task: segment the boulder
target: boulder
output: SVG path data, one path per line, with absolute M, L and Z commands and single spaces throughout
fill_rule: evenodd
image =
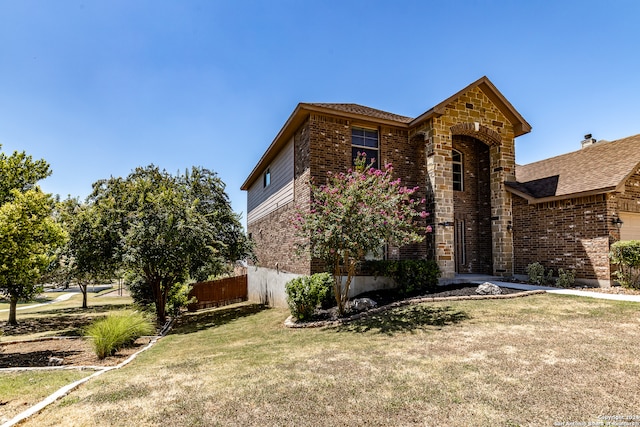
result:
M 358 298 L 350 301 L 350 307 L 352 311 L 360 312 L 368 310 L 377 307 L 377 303 L 373 300 L 369 298 Z
M 501 288 L 498 286 L 494 284 L 488 282 L 484 282 L 476 289 L 476 293 L 480 295 L 498 295 L 502 293 Z

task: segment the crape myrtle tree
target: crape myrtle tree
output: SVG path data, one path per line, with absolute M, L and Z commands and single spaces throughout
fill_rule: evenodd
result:
M 172 175 L 153 165 L 137 168 L 125 178 L 111 178 L 94 183 L 92 193 L 88 199 L 88 209 L 93 210 L 105 228 L 109 247 L 101 256 L 108 262 L 114 259 L 120 260 L 124 268 L 140 277 L 145 285 L 151 290 L 158 320 L 165 321 L 167 298 L 171 289 L 190 278 L 199 280 L 222 270 L 225 261 L 233 261 L 246 257 L 250 247 L 241 227 L 239 215 L 233 213 L 223 182 L 210 170 L 195 167 L 183 174 Z
M 367 253 L 376 252 L 386 243 L 397 246 L 424 241 L 424 232 L 431 232 L 431 226 L 421 227 L 417 224 L 418 218 L 426 218 L 429 214 L 420 208 L 426 202 L 413 197 L 418 187 L 409 188 L 401 185 L 401 181 L 392 177 L 393 168 L 391 164 L 386 164 L 383 169 L 377 169 L 366 163 L 366 155 L 358 153 L 354 167 L 345 173 L 329 174 L 328 181 L 325 185 L 312 185 L 310 206 L 303 208 L 299 208 L 294 218 L 294 223 L 298 236 L 303 237 L 304 243 L 299 246 L 300 250 L 307 251 L 311 256 L 325 261 L 333 276 L 335 296 L 339 312 L 343 315 L 348 297 L 350 285 L 355 274 L 358 263 L 362 261 Z
M 9 156 L 0 152 L 0 293 L 9 298 L 10 306 L 8 324 L 17 325 L 16 310 L 18 301 L 22 299 L 31 299 L 43 290 L 38 281 L 52 260 L 55 248 L 64 242 L 65 233 L 52 216 L 54 201 L 50 195 L 42 192 L 35 183 L 51 174 L 48 163 L 43 160 L 35 160 L 24 152 L 15 152 Z

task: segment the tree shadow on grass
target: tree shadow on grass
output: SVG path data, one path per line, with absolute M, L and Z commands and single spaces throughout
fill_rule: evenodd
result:
M 6 336 L 15 336 L 51 332 L 58 331 L 57 336 L 83 336 L 85 328 L 89 326 L 94 320 L 101 318 L 107 313 L 128 308 L 132 305 L 122 304 L 116 305 L 96 306 L 83 309 L 79 307 L 46 310 L 35 313 L 36 317 L 30 317 L 34 314 L 29 314 L 22 318 L 19 311 L 17 315 L 18 326 L 9 325 L 7 321 L 0 321 L 0 329 Z
M 240 306 L 225 308 L 219 308 L 204 310 L 193 313 L 186 314 L 177 319 L 173 328 L 171 334 L 188 334 L 215 327 L 221 326 L 240 318 L 250 316 L 258 313 L 269 308 L 261 304 L 244 304 Z
M 81 353 L 80 351 L 57 351 L 45 350 L 43 351 L 35 351 L 24 353 L 6 353 L 0 354 L 0 368 L 21 367 L 41 367 L 50 366 L 50 359 L 51 357 L 63 359 Z
M 373 314 L 364 317 L 335 327 L 335 330 L 339 332 L 354 332 L 358 333 L 369 332 L 384 334 L 391 336 L 397 333 L 415 333 L 416 330 L 435 329 L 439 329 L 445 326 L 459 323 L 471 317 L 465 312 L 448 306 L 444 307 L 434 307 L 424 304 L 418 304 L 396 308 Z
M 94 313 L 104 313 L 114 311 L 128 309 L 130 309 L 134 306 L 130 304 L 109 304 L 105 305 L 101 305 L 91 306 L 85 309 L 81 307 L 72 307 L 57 309 L 53 305 L 50 310 L 43 310 L 36 313 L 39 315 L 51 315 L 68 314 L 72 315 L 75 314 L 82 315 Z

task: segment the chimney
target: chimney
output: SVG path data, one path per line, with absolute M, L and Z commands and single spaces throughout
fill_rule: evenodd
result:
M 592 145 L 596 143 L 597 142 L 595 138 L 592 138 L 592 134 L 587 134 L 584 137 L 584 139 L 581 143 L 581 147 L 584 148 Z

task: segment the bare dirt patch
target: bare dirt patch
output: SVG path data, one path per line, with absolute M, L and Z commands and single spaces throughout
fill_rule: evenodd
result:
M 42 367 L 51 366 L 51 357 L 63 360 L 54 364 L 60 366 L 114 366 L 120 363 L 149 343 L 151 338 L 142 336 L 129 347 L 120 349 L 117 353 L 102 360 L 98 359 L 92 349 L 90 340 L 83 338 L 59 338 L 14 342 L 0 343 L 0 368 L 23 367 Z

